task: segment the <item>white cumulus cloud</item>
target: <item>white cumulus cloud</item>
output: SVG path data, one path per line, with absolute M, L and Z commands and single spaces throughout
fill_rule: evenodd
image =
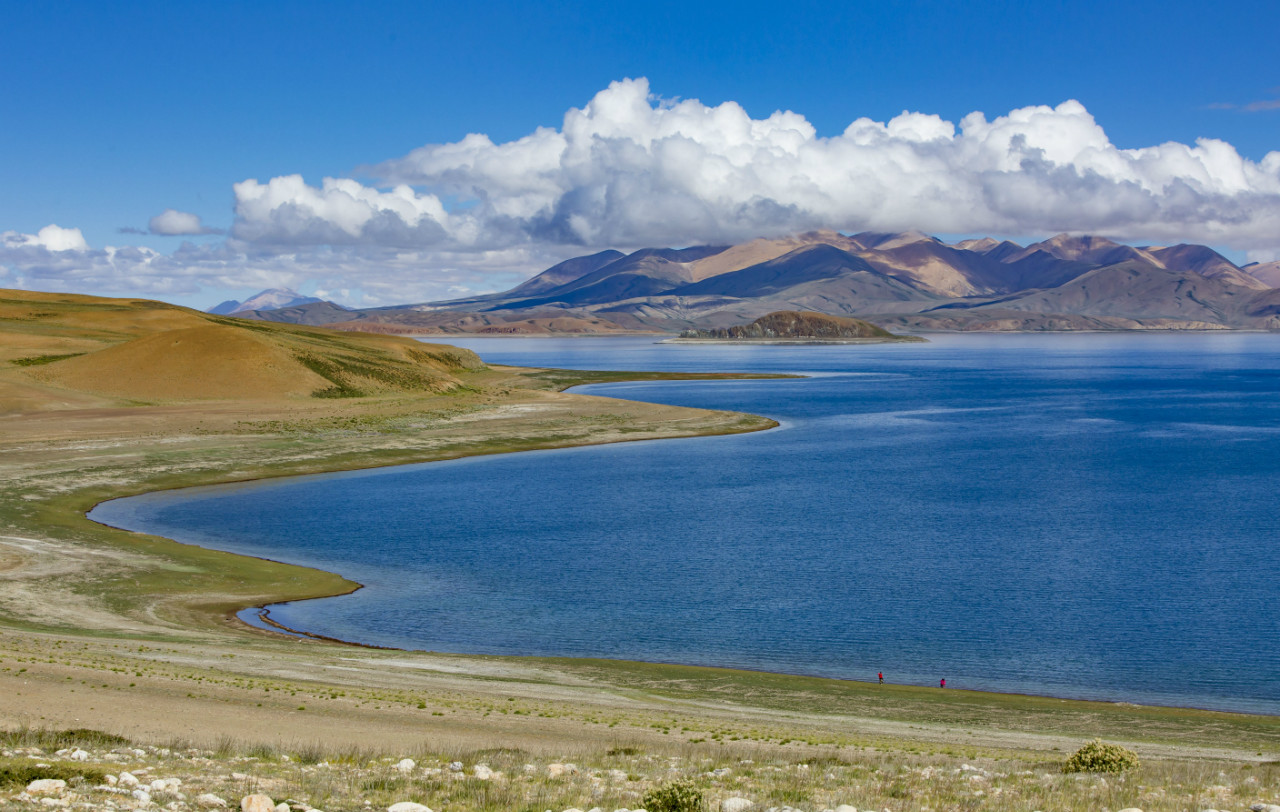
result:
M 1196 242 L 1247 252 L 1251 258 L 1280 256 L 1280 150 L 1250 161 L 1225 142 L 1209 139 L 1120 150 L 1080 102 L 1020 108 L 991 118 L 979 111 L 954 121 L 923 112 L 905 112 L 885 122 L 856 117 L 840 134 L 823 137 L 803 115 L 788 110 L 754 119 L 736 102 L 669 101 L 653 95 L 645 78 L 614 82 L 582 107 L 568 110 L 558 128 L 543 127 L 505 143 L 474 133 L 450 143 L 428 144 L 400 157 L 361 169 L 364 179 L 326 178 L 316 185 L 295 174 L 234 184 L 234 221 L 226 239 L 164 253 L 141 247 L 91 249 L 78 229 L 48 226 L 35 234 L 0 232 L 0 278 L 49 289 L 191 295 L 201 289 L 314 286 L 327 291 L 353 291 L 351 304 L 387 304 L 429 300 L 508 287 L 561 259 L 599 249 L 722 243 L 818 228 L 889 231 L 916 229 L 939 234 L 1048 235 L 1064 231 L 1092 233 L 1136 243 Z M 169 209 L 152 219 L 148 233 L 162 235 L 215 234 L 195 214 Z
M 221 233 L 219 230 L 205 227 L 199 215 L 170 208 L 150 219 L 148 227 L 149 233 L 164 236 L 189 236 Z
M 86 251 L 88 247 L 80 228 L 64 228 L 52 223 L 42 228 L 35 235 L 9 231 L 0 233 L 0 250 L 8 253 L 27 252 L 33 254 L 44 252 Z
M 954 124 L 935 115 L 907 112 L 884 123 L 858 117 L 837 137 L 820 137 L 805 117 L 787 110 L 756 120 L 734 101 L 711 107 L 693 99 L 670 104 L 653 96 L 645 79 L 616 81 L 580 109 L 569 110 L 560 129 L 543 128 L 504 144 L 475 133 L 453 143 L 428 145 L 367 170 L 380 183 L 375 187 L 327 178 L 319 189 L 294 176 L 237 185 L 235 237 L 263 245 L 362 244 L 483 249 L 527 243 L 585 247 L 661 245 L 730 241 L 809 228 L 1011 234 L 1086 231 L 1130 240 L 1198 241 L 1244 249 L 1267 248 L 1280 239 L 1280 151 L 1255 162 L 1242 158 L 1230 144 L 1210 139 L 1125 150 L 1117 148 L 1080 102 L 1017 109 L 990 120 L 976 111 Z M 464 200 L 468 206 L 446 213 L 440 199 Z

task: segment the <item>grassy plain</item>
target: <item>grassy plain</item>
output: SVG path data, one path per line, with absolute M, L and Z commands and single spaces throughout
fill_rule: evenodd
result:
M 282 325 L 249 327 L 158 304 L 0 292 L 0 725 L 11 731 L 4 758 L 24 760 L 46 731 L 88 727 L 152 747 L 124 757 L 224 793 L 264 786 L 330 809 L 416 799 L 438 809 L 635 807 L 644 790 L 678 776 L 698 781 L 712 800 L 737 793 L 767 806 L 956 809 L 1237 808 L 1280 798 L 1280 718 L 874 684 L 716 669 L 612 661 L 485 657 L 382 650 L 286 637 L 245 627 L 232 614 L 244 606 L 341 593 L 356 586 L 336 574 L 222 553 L 97 525 L 83 513 L 103 499 L 167 488 L 592 443 L 751 431 L 774 425 L 764 418 L 573 395 L 560 390 L 582 382 L 687 376 L 488 367 L 467 353 L 386 336 L 340 336 Z M 1127 744 L 1144 758 L 1139 771 L 1117 779 L 1063 777 L 1057 770 L 1068 753 L 1095 736 Z M 177 339 L 188 362 L 144 398 L 117 391 L 111 369 L 142 372 Z M 236 371 L 272 359 L 287 386 L 256 378 L 247 393 L 235 394 Z M 396 773 L 385 759 L 407 756 L 426 766 L 411 775 Z M 473 777 L 479 762 L 505 773 L 498 782 Z M 580 772 L 551 776 L 551 765 L 573 761 Z M 456 759 L 466 766 L 461 778 L 445 766 Z

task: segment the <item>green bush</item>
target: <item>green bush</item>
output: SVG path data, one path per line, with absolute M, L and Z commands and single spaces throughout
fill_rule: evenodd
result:
M 703 793 L 690 782 L 678 781 L 655 788 L 644 795 L 641 805 L 647 812 L 701 812 L 704 808 Z
M 1083 746 L 1068 759 L 1063 768 L 1064 773 L 1087 772 L 1105 772 L 1118 773 L 1138 767 L 1139 761 L 1137 754 L 1132 751 L 1118 745 L 1104 743 L 1099 740 L 1095 740 Z

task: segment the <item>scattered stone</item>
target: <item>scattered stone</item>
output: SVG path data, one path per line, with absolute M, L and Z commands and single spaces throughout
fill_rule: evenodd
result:
M 151 803 L 151 795 L 148 790 L 139 788 L 132 791 L 130 796 L 132 797 L 141 804 L 144 805 Z
M 856 808 L 850 805 L 846 805 L 842 804 L 835 808 L 835 812 L 859 812 Z
M 275 812 L 292 812 L 291 808 L 287 803 L 281 802 L 275 806 Z
M 210 793 L 206 793 L 198 796 L 195 801 L 196 806 L 203 809 L 214 809 L 225 808 L 229 805 L 225 800 L 218 796 Z
M 495 777 L 495 773 L 488 765 L 482 764 L 478 764 L 473 769 L 473 774 L 476 779 L 488 781 Z
M 28 794 L 33 796 L 54 795 L 60 794 L 66 790 L 67 785 L 66 781 L 59 779 L 38 779 L 29 783 L 25 789 Z
M 720 812 L 744 812 L 753 808 L 756 805 L 751 801 L 747 799 L 739 797 L 731 797 L 723 800 L 720 805 Z
M 1136 808 L 1126 808 L 1119 811 L 1121 812 L 1144 812 L 1140 809 Z
M 80 762 L 84 762 L 89 760 L 90 754 L 82 749 L 76 748 L 65 756 L 70 760 Z
M 430 808 L 422 804 L 407 801 L 397 803 L 392 805 L 387 808 L 387 812 L 433 812 Z
M 276 805 L 270 797 L 264 794 L 254 794 L 243 797 L 240 804 L 242 812 L 275 812 Z
M 395 769 L 402 772 L 409 772 L 416 768 L 417 764 L 413 759 L 406 758 L 401 760 L 395 765 Z
M 132 789 L 140 786 L 139 780 L 131 773 L 126 771 L 119 774 L 118 779 L 119 786 Z
M 451 772 L 462 772 L 463 768 L 464 768 L 462 762 L 458 761 L 453 761 L 448 764 L 448 770 Z
M 1280 812 L 1280 805 L 1261 803 L 1256 803 L 1250 807 L 1251 812 Z

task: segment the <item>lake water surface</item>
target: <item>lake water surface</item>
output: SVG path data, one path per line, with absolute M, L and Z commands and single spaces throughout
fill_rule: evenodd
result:
M 1280 335 L 935 335 L 929 344 L 799 347 L 658 345 L 644 338 L 459 339 L 490 362 L 577 368 L 803 372 L 808 379 L 614 384 L 585 388 L 593 394 L 765 414 L 784 424 L 764 433 L 529 453 L 156 494 L 102 504 L 91 515 L 101 521 L 212 547 L 335 570 L 368 586 L 350 596 L 272 607 L 271 617 L 293 628 L 365 643 L 452 652 L 603 657 L 728 666 L 866 680 L 883 670 L 890 681 L 993 690 L 1280 713 Z

